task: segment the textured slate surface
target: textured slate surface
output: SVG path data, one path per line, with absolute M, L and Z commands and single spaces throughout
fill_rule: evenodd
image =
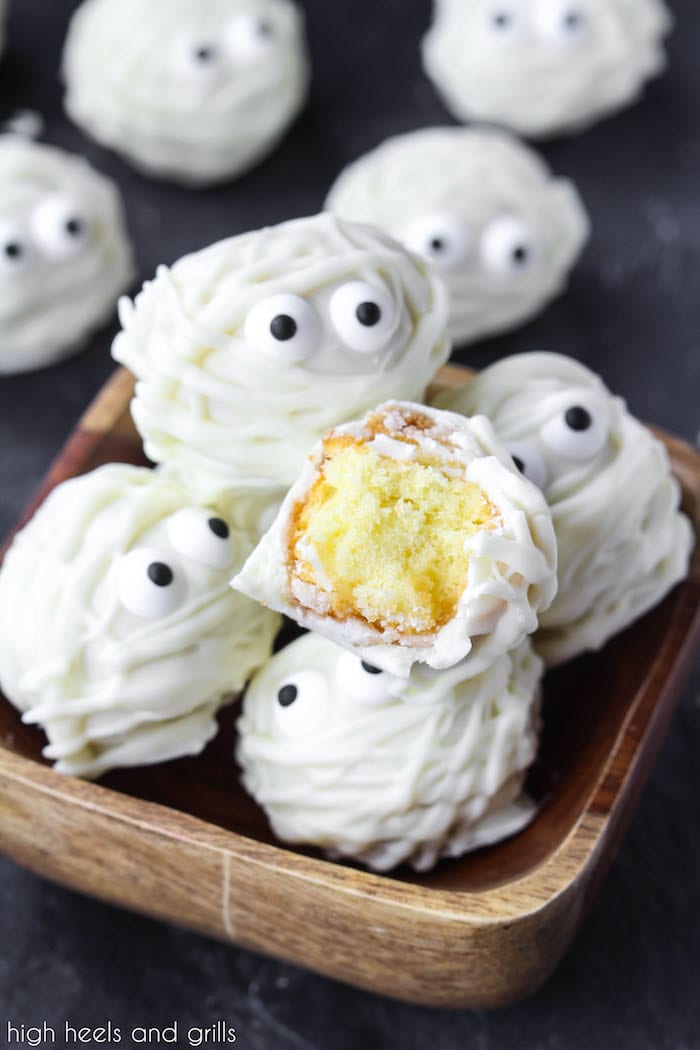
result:
M 700 744 L 699 677 L 696 672 L 619 856 L 589 920 L 553 980 L 527 1003 L 496 1014 L 438 1012 L 401 1005 L 348 989 L 304 972 L 72 895 L 0 860 L 0 1045 L 5 1045 L 5 1022 L 96 1025 L 109 1018 L 121 1026 L 180 1024 L 205 1026 L 223 1018 L 238 1029 L 238 1045 L 255 1050 L 290 1048 L 419 1048 L 493 1050 L 693 1050 L 700 1045 L 700 780 L 696 767 Z M 556 171 L 576 178 L 592 216 L 595 235 L 567 295 L 531 326 L 458 356 L 479 366 L 502 354 L 538 347 L 569 352 L 601 372 L 637 413 L 694 440 L 700 425 L 700 66 L 696 60 L 700 18 L 695 0 L 675 0 L 678 28 L 671 42 L 671 71 L 650 89 L 643 104 L 575 139 L 554 143 L 544 150 Z M 0 118 L 23 106 L 41 110 L 47 118 L 47 140 L 82 153 L 118 180 L 125 194 L 143 278 L 163 263 L 224 235 L 318 210 L 331 180 L 345 162 L 391 133 L 448 119 L 418 67 L 417 42 L 429 20 L 428 1 L 305 0 L 315 69 L 311 106 L 277 154 L 244 180 L 214 191 L 194 193 L 145 180 L 87 140 L 63 118 L 57 72 L 62 37 L 75 0 L 13 0 L 9 52 L 0 68 Z M 111 370 L 108 330 L 79 358 L 42 373 L 0 381 L 0 532 L 8 531 L 79 415 Z

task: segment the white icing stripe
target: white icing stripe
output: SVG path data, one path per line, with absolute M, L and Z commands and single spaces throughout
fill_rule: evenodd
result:
M 468 415 L 477 412 L 488 414 L 505 446 L 514 448 L 527 474 L 530 457 L 545 467 L 543 490 L 550 506 L 559 550 L 559 593 L 549 609 L 541 614 L 536 644 L 549 663 L 558 663 L 589 649 L 597 649 L 653 606 L 686 574 L 694 537 L 688 519 L 679 512 L 680 488 L 672 477 L 665 449 L 627 410 L 623 401 L 611 395 L 600 379 L 579 363 L 556 354 L 524 354 L 511 357 L 488 368 L 461 390 L 440 396 L 439 405 Z M 587 406 L 589 427 L 552 439 L 566 428 L 566 411 Z M 588 436 L 595 428 L 595 443 Z M 578 439 L 583 454 L 575 447 Z
M 116 186 L 92 169 L 83 159 L 12 134 L 0 136 L 0 372 L 18 372 L 40 367 L 81 349 L 87 336 L 107 320 L 116 307 L 117 298 L 130 283 L 133 275 L 132 253 L 125 229 L 122 205 Z
M 391 396 L 420 398 L 438 366 L 448 357 L 445 291 L 423 263 L 371 228 L 344 223 L 326 214 L 235 237 L 182 259 L 169 270 L 163 266 L 132 304 L 122 301 L 120 313 L 123 329 L 115 341 L 113 355 L 139 378 L 133 414 L 148 454 L 153 460 L 175 463 L 184 471 L 195 492 L 206 500 L 231 487 L 270 489 L 290 486 L 314 442 L 329 428 Z M 302 296 L 320 321 L 321 331 L 319 346 L 303 360 L 286 362 L 262 353 L 245 339 L 246 318 L 253 307 L 278 295 Z M 337 289 L 359 279 L 391 298 L 398 320 L 387 344 L 373 353 L 358 353 L 346 345 L 332 322 L 329 302 Z
M 455 342 L 466 343 L 526 321 L 560 291 L 588 235 L 588 219 L 573 184 L 553 177 L 541 158 L 506 132 L 484 128 L 435 127 L 391 138 L 349 166 L 338 177 L 327 198 L 326 207 L 347 219 L 374 224 L 429 259 L 445 281 L 450 295 L 449 330 Z
M 320 846 L 334 856 L 356 859 L 381 872 L 406 862 L 421 871 L 431 868 L 441 856 L 456 856 L 514 833 L 531 820 L 535 807 L 522 793 L 524 775 L 536 752 L 538 724 L 538 688 L 542 665 L 527 642 L 496 661 L 479 677 L 465 676 L 463 667 L 441 674 L 419 672 L 406 681 L 368 674 L 358 665 L 353 674 L 346 653 L 319 635 L 308 634 L 277 654 L 253 680 L 244 701 L 237 754 L 246 787 L 265 810 L 277 835 L 283 840 Z M 278 699 L 291 684 L 297 693 L 286 709 Z M 368 707 L 365 693 L 373 695 Z
M 306 99 L 309 71 L 301 9 L 288 0 L 147 0 L 84 0 L 71 21 L 63 58 L 67 113 L 96 140 L 123 153 L 136 166 L 151 173 L 198 186 L 242 174 L 272 150 L 301 109 Z
M 424 67 L 452 112 L 460 120 L 479 120 L 506 125 L 530 138 L 580 130 L 595 121 L 634 102 L 640 96 L 645 82 L 665 69 L 666 59 L 662 42 L 671 25 L 671 15 L 663 0 L 536 0 L 530 2 L 494 0 L 435 0 L 434 22 L 423 42 Z M 566 18 L 575 13 L 578 29 L 573 33 Z
M 253 545 L 249 535 L 231 526 L 227 540 L 202 533 L 210 517 L 226 518 L 225 508 L 193 509 L 190 496 L 180 482 L 169 474 L 114 463 L 58 486 L 14 541 L 0 569 L 0 679 L 5 696 L 22 711 L 25 722 L 42 725 L 49 740 L 46 756 L 55 760 L 59 770 L 81 776 L 96 776 L 113 766 L 149 763 L 199 751 L 216 732 L 216 711 L 269 656 L 280 618 L 234 594 L 225 581 Z M 168 605 L 140 597 L 148 587 L 159 590 L 145 570 L 157 561 L 181 582 Z M 120 600 L 116 585 L 124 557 L 145 549 L 153 552 L 129 582 L 127 608 Z M 180 526 L 185 511 L 189 524 L 184 543 Z M 212 566 L 211 543 L 217 543 L 217 565 Z M 198 515 L 197 530 L 192 529 L 192 515 Z

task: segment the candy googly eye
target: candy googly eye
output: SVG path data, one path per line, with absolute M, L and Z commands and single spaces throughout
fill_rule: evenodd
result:
M 278 28 L 270 14 L 242 14 L 231 22 L 226 35 L 231 52 L 238 61 L 245 62 L 252 62 L 269 55 L 277 42 L 278 34 Z
M 124 608 L 138 617 L 146 619 L 157 619 L 171 614 L 180 604 L 184 596 L 185 588 L 183 575 L 169 557 L 162 552 L 151 548 L 137 548 L 124 556 L 118 564 L 117 579 L 117 591 L 119 599 Z
M 0 228 L 0 270 L 8 274 L 19 274 L 26 270 L 32 260 L 32 252 L 30 243 L 23 228 L 13 223 L 1 223 Z
M 535 249 L 532 233 L 526 224 L 520 220 L 512 217 L 503 217 L 490 224 L 484 232 L 481 242 L 481 252 L 485 265 L 494 273 L 505 275 L 516 275 L 527 272 L 534 261 Z
M 540 434 L 543 441 L 552 451 L 572 460 L 587 460 L 598 454 L 605 446 L 608 440 L 609 432 L 608 415 L 601 403 L 585 391 L 573 392 L 570 401 L 551 419 L 542 427 Z
M 558 42 L 567 43 L 577 42 L 585 37 L 590 27 L 589 15 L 582 0 L 545 0 L 536 11 L 536 22 L 537 28 L 542 35 Z
M 328 706 L 328 691 L 326 679 L 321 672 L 313 670 L 302 670 L 279 685 L 276 693 L 274 705 L 277 724 L 283 734 L 290 737 L 299 737 L 311 731 L 323 718 Z
M 203 87 L 215 84 L 220 78 L 226 63 L 226 55 L 215 39 L 203 38 L 201 39 L 189 39 L 181 41 L 173 52 L 172 61 L 174 71 L 177 75 L 185 78 L 193 85 L 199 85 Z
M 367 705 L 380 704 L 390 699 L 390 695 L 387 686 L 390 676 L 367 661 L 362 660 L 349 652 L 343 652 L 339 657 L 334 677 L 338 689 L 358 703 Z
M 289 294 L 278 294 L 262 301 L 252 308 L 246 320 L 244 331 L 246 341 L 261 353 L 282 362 L 293 363 L 302 361 L 307 358 L 317 349 L 320 339 L 320 323 L 314 308 L 303 298 Z
M 229 569 L 235 560 L 238 553 L 228 523 L 215 512 L 201 508 L 186 508 L 173 515 L 167 523 L 168 535 L 174 549 L 184 556 L 211 569 L 220 570 Z
M 548 471 L 544 460 L 535 447 L 526 442 L 510 442 L 507 447 L 517 469 L 526 479 L 541 489 L 545 486 L 548 479 Z
M 35 208 L 31 218 L 32 233 L 36 242 L 46 255 L 56 259 L 69 258 L 81 252 L 91 239 L 92 225 L 89 219 L 77 202 L 58 195 L 48 197 Z
M 517 5 L 507 0 L 494 0 L 486 5 L 484 15 L 484 27 L 493 38 L 508 39 L 516 38 L 522 35 L 524 28 L 524 21 L 522 12 Z
M 361 281 L 353 281 L 339 287 L 332 295 L 329 306 L 331 319 L 336 330 L 345 344 L 357 353 L 372 353 L 384 349 L 392 339 L 395 332 L 398 318 L 395 304 L 385 290 Z
M 462 264 L 468 255 L 469 247 L 468 235 L 464 225 L 455 216 L 448 213 L 434 213 L 417 218 L 406 230 L 402 239 L 408 248 L 425 257 L 435 265 L 444 270 L 456 269 Z

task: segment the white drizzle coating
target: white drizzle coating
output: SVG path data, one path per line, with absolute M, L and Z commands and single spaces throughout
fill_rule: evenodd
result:
M 534 138 L 578 131 L 606 116 L 635 102 L 641 96 L 645 82 L 662 72 L 667 62 L 662 41 L 671 28 L 671 16 L 663 0 L 469 0 L 435 0 L 434 21 L 423 42 L 423 65 L 451 112 L 460 120 L 481 120 L 509 126 L 524 136 Z
M 264 809 L 276 834 L 281 840 L 321 847 L 333 857 L 355 859 L 381 872 L 406 862 L 421 872 L 431 869 L 441 857 L 454 857 L 496 842 L 522 829 L 534 817 L 535 805 L 523 791 L 524 774 L 536 754 L 541 663 L 527 641 L 511 653 L 502 656 L 478 677 L 460 676 L 460 668 L 434 675 L 421 704 L 406 702 L 404 693 L 411 683 L 365 672 L 359 660 L 318 635 L 308 634 L 278 653 L 253 680 L 244 700 L 237 750 L 245 787 Z
M 64 52 L 65 106 L 70 117 L 99 142 L 117 150 L 144 172 L 193 185 L 203 185 L 240 175 L 270 153 L 300 111 L 306 99 L 309 72 L 302 13 L 290 0 L 84 0 L 72 18 Z
M 464 676 L 480 674 L 504 653 L 519 645 L 538 626 L 538 617 L 550 605 L 556 592 L 556 544 L 549 511 L 541 492 L 519 473 L 485 417 L 466 420 L 462 416 L 408 403 L 388 402 L 360 421 L 335 428 L 333 436 L 350 435 L 364 441 L 372 440 L 365 423 L 373 415 L 383 416 L 386 428 L 400 431 L 406 413 L 416 412 L 433 420 L 434 428 L 411 433 L 422 452 L 448 464 L 450 472 L 463 468 L 462 478 L 479 486 L 499 515 L 499 523 L 465 538 L 464 549 L 470 554 L 466 581 L 454 618 L 432 634 L 413 634 L 410 629 L 379 628 L 359 617 L 337 620 L 328 613 L 329 599 L 320 579 L 315 587 L 298 579 L 289 555 L 289 538 L 297 504 L 303 500 L 321 474 L 323 443 L 313 449 L 297 481 L 290 489 L 275 520 L 231 584 L 235 588 L 325 636 L 389 673 L 406 679 L 417 662 L 442 670 L 464 661 Z M 394 451 L 374 443 L 375 452 L 393 457 Z M 316 555 L 306 540 L 305 557 L 312 562 Z
M 194 508 L 184 487 L 156 471 L 112 463 L 57 487 L 13 542 L 0 569 L 0 680 L 4 694 L 23 714 L 23 721 L 44 727 L 49 743 L 43 752 L 61 772 L 92 778 L 113 767 L 146 764 L 199 752 L 215 734 L 217 709 L 269 658 L 280 618 L 235 595 L 227 585 L 229 574 L 244 559 L 252 544 L 247 533 L 224 529 L 216 507 Z M 148 574 L 159 564 L 160 585 Z M 217 521 L 221 536 L 212 531 L 210 519 Z
M 541 617 L 535 644 L 549 665 L 557 664 L 587 650 L 595 650 L 659 602 L 672 587 L 686 575 L 694 540 L 689 520 L 679 512 L 680 488 L 671 473 L 665 446 L 628 412 L 624 400 L 611 394 L 600 379 L 584 366 L 558 354 L 535 353 L 512 356 L 490 367 L 462 389 L 439 396 L 439 405 L 457 412 L 487 414 L 512 455 L 519 458 L 525 474 L 541 486 L 550 506 L 559 549 L 559 589 L 555 601 Z M 567 424 L 567 412 L 582 407 L 590 420 L 572 418 L 578 430 Z
M 446 291 L 426 264 L 377 231 L 323 214 L 225 240 L 159 270 L 133 302 L 124 298 L 119 306 L 123 330 L 114 342 L 113 353 L 138 379 L 132 413 L 151 460 L 177 464 L 200 499 L 243 487 L 276 492 L 279 498 L 295 478 L 314 442 L 330 427 L 359 414 L 386 397 L 420 398 L 436 370 L 449 356 Z M 360 286 L 385 307 L 379 341 L 371 351 L 355 349 L 360 332 L 347 330 L 355 315 L 344 294 Z M 275 318 L 294 315 L 297 331 L 292 339 L 275 341 L 269 328 Z
M 349 166 L 339 175 L 326 201 L 326 207 L 345 218 L 374 224 L 432 262 L 446 283 L 450 296 L 449 332 L 454 342 L 463 344 L 510 328 L 536 315 L 564 286 L 569 272 L 588 237 L 588 218 L 574 185 L 566 179 L 554 179 L 542 158 L 507 132 L 488 128 L 434 127 L 391 138 Z
M 56 148 L 30 141 L 20 135 L 1 135 L 0 140 L 0 374 L 20 372 L 44 366 L 81 350 L 87 336 L 107 321 L 116 308 L 117 299 L 133 279 L 132 251 L 124 225 L 122 204 L 116 186 L 81 159 Z

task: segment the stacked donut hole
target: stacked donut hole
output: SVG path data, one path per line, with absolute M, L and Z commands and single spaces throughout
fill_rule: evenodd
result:
M 0 571 L 0 683 L 7 698 L 48 737 L 44 754 L 60 772 L 83 777 L 199 753 L 217 732 L 219 710 L 249 682 L 238 723 L 237 757 L 245 787 L 264 810 L 277 837 L 385 872 L 405 863 L 420 871 L 517 833 L 537 815 L 524 783 L 538 746 L 544 668 L 599 648 L 662 599 L 687 572 L 693 537 L 664 448 L 589 369 L 557 354 L 523 354 L 498 362 L 458 390 L 429 397 L 429 386 L 455 342 L 468 343 L 524 322 L 561 291 L 589 233 L 588 218 L 575 188 L 505 130 L 435 127 L 390 140 L 342 172 L 319 215 L 232 237 L 161 268 L 134 299 L 121 298 L 113 356 L 137 378 L 132 416 L 154 470 L 113 463 L 58 486 L 12 543 Z M 173 111 L 125 105 L 122 65 L 98 60 L 124 22 L 125 0 L 86 0 L 75 16 L 64 56 L 68 110 L 89 132 L 148 172 L 199 185 L 243 171 L 273 145 L 303 101 L 307 72 L 298 12 L 287 0 L 198 0 L 200 39 L 192 39 L 193 0 L 150 5 L 142 36 L 120 54 L 130 70 L 153 32 L 173 42 L 163 49 Z M 660 42 L 667 25 L 658 2 L 644 2 L 638 27 L 648 46 L 627 77 L 611 76 L 607 95 L 594 56 L 604 39 L 608 52 L 628 0 L 586 5 L 483 2 L 473 5 L 480 26 L 515 58 L 523 40 L 551 80 L 558 60 L 577 70 L 576 91 L 556 96 L 567 111 L 502 121 L 533 133 L 584 123 L 629 100 L 660 64 Z M 20 226 L 4 231 L 7 267 L 44 244 L 70 255 L 75 217 L 37 175 Z M 424 54 L 429 69 L 448 99 L 461 97 L 444 37 L 459 29 L 462 5 L 440 0 Z M 217 119 L 245 137 L 248 125 L 228 119 L 239 100 L 229 80 L 232 67 L 258 85 L 266 126 L 243 142 L 226 140 Z M 193 150 L 182 113 L 203 104 L 212 110 L 207 149 Z M 39 146 L 14 141 L 6 147 L 16 170 L 26 170 Z M 283 615 L 307 631 L 273 656 Z M 586 109 L 577 93 L 590 67 L 597 69 L 598 95 Z M 287 56 L 273 71 L 289 86 L 285 108 L 268 66 L 272 54 Z M 123 247 L 118 281 L 124 282 L 129 255 Z

